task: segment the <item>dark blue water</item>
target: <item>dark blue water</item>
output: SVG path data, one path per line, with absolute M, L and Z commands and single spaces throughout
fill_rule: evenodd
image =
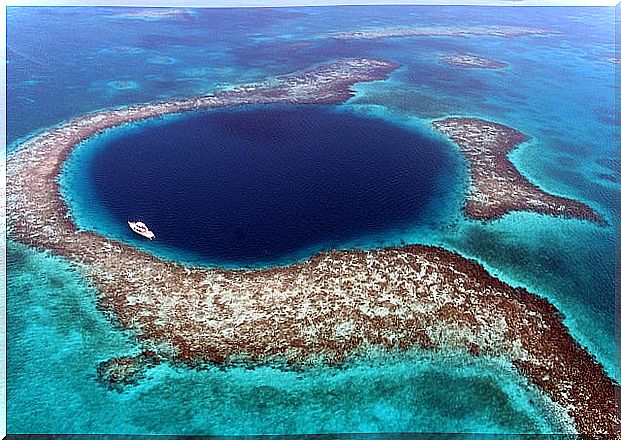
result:
M 284 74 L 341 57 L 379 57 L 402 65 L 388 80 L 354 86 L 361 92 L 345 106 L 365 112 L 370 107 L 409 121 L 458 115 L 481 117 L 510 125 L 532 137 L 512 157 L 519 169 L 548 191 L 588 202 L 612 220 L 618 212 L 619 186 L 600 179 L 599 173 L 615 171 L 609 159 L 615 156 L 615 66 L 605 59 L 615 54 L 615 8 L 372 6 L 280 9 L 193 9 L 190 17 L 152 21 L 122 18 L 123 8 L 7 8 L 7 134 L 8 142 L 65 119 L 104 108 L 212 93 L 226 87 Z M 324 432 L 558 432 L 539 421 L 541 411 L 512 372 L 489 366 L 490 359 L 459 360 L 435 356 L 427 363 L 419 354 L 376 365 L 361 360 L 359 366 L 298 373 L 265 368 L 185 371 L 163 364 L 142 384 L 122 394 L 104 393 L 93 379 L 97 362 L 136 351 L 135 340 L 115 330 L 95 306 L 96 293 L 64 261 L 8 243 L 9 277 L 8 296 L 9 319 L 8 420 L 10 432 L 236 434 L 282 434 Z M 477 260 L 512 286 L 522 285 L 553 302 L 560 310 L 571 333 L 619 379 L 615 355 L 615 229 L 530 214 L 514 214 L 495 222 L 472 222 L 428 205 L 419 209 L 407 232 L 368 234 L 344 245 L 351 247 L 423 242 L 447 247 Z M 94 141 L 74 153 L 61 181 L 74 217 L 79 226 L 138 246 L 140 238 L 127 229 L 123 211 L 112 218 L 98 208 L 86 176 L 91 154 L 102 145 Z M 412 38 L 349 42 L 321 38 L 321 34 L 377 27 L 456 25 L 535 25 L 561 32 L 557 36 L 507 39 L 494 37 Z M 510 63 L 508 68 L 497 71 L 454 68 L 437 63 L 438 55 L 457 52 L 471 53 Z M 140 213 L 159 234 L 156 241 L 142 243 L 157 255 L 175 258 L 177 253 L 159 247 L 169 236 L 154 222 L 164 213 L 144 210 Z M 463 190 L 454 177 L 434 179 L 434 203 L 445 203 L 439 182 L 449 182 L 444 191 Z M 124 127 L 101 137 L 102 143 L 133 131 Z M 440 152 L 426 139 L 424 145 L 426 162 Z M 330 242 L 326 241 L 295 255 L 303 259 Z M 113 166 L 122 167 L 130 154 L 128 148 Z M 401 219 L 384 216 L 386 229 Z M 339 224 L 341 234 L 333 242 L 345 241 L 346 227 Z M 137 201 L 150 209 L 155 205 L 145 197 Z M 447 171 L 460 172 L 452 157 Z M 238 168 L 231 167 L 230 175 L 240 180 Z M 458 192 L 456 206 L 464 200 Z
M 210 260 L 240 264 L 254 264 L 276 260 L 310 247 L 332 248 L 353 238 L 402 227 L 424 220 L 431 201 L 442 194 L 444 172 L 455 160 L 448 157 L 450 147 L 404 128 L 381 120 L 316 106 L 274 106 L 258 109 L 205 112 L 158 124 L 147 124 L 142 129 L 111 138 L 103 148 L 98 148 L 90 163 L 90 175 L 96 196 L 119 222 L 142 218 L 156 234 L 158 242 Z

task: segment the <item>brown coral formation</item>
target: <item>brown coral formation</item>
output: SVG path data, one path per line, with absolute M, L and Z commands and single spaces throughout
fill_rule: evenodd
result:
M 231 271 L 184 267 L 91 232 L 77 230 L 60 195 L 57 177 L 65 158 L 78 143 L 107 128 L 137 120 L 191 109 L 268 102 L 338 102 L 350 96 L 349 86 L 354 82 L 382 78 L 396 66 L 378 60 L 348 60 L 320 66 L 302 73 L 208 97 L 98 112 L 76 119 L 30 139 L 8 158 L 7 206 L 10 237 L 33 247 L 51 250 L 73 262 L 97 286 L 100 307 L 125 328 L 132 330 L 145 346 L 158 353 L 110 360 L 99 367 L 103 383 L 122 385 L 139 379 L 142 371 L 160 355 L 188 364 L 275 361 L 300 365 L 318 362 L 338 363 L 371 347 L 402 350 L 414 347 L 433 349 L 465 349 L 475 354 L 501 357 L 510 361 L 573 417 L 578 431 L 586 433 L 611 433 L 619 421 L 615 406 L 614 383 L 592 357 L 572 339 L 554 306 L 522 289 L 513 288 L 488 274 L 479 264 L 438 247 L 418 246 L 371 251 L 345 251 L 325 253 L 293 266 L 251 271 Z
M 150 368 L 160 363 L 160 357 L 153 351 L 146 350 L 135 356 L 116 357 L 100 363 L 97 369 L 97 377 L 100 383 L 112 390 L 121 391 L 127 386 L 136 384 L 145 377 L 145 371 Z
M 415 27 L 393 28 L 366 29 L 342 33 L 338 33 L 327 35 L 331 38 L 341 40 L 372 40 L 389 38 L 408 37 L 439 37 L 494 36 L 508 38 L 512 38 L 526 36 L 558 34 L 558 32 L 539 28 L 516 26 L 434 26 L 432 27 Z
M 155 343 L 176 360 L 191 364 L 278 361 L 299 364 L 318 362 L 339 363 L 373 345 L 392 350 L 416 347 L 432 349 L 467 349 L 479 354 L 506 358 L 573 416 L 580 432 L 610 432 L 616 421 L 614 385 L 596 361 L 575 343 L 561 322 L 561 316 L 548 302 L 521 289 L 515 289 L 491 276 L 477 263 L 445 250 L 424 245 L 371 251 L 346 251 L 326 253 L 294 266 L 258 271 L 228 271 L 187 268 L 161 261 L 131 249 L 122 249 L 115 269 L 93 267 L 85 270 L 99 287 L 101 305 L 112 312 L 124 326 L 136 330 L 146 343 Z M 139 259 L 148 261 L 149 272 L 124 267 Z
M 447 136 L 456 144 L 467 160 L 471 181 L 465 209 L 467 214 L 473 219 L 484 220 L 496 219 L 512 211 L 529 211 L 557 216 L 587 220 L 599 223 L 605 222 L 591 207 L 575 200 L 550 194 L 526 179 L 516 168 L 507 157 L 508 153 L 527 139 L 525 135 L 510 127 L 496 123 L 474 118 L 448 118 L 432 122 L 434 128 Z
M 445 64 L 461 68 L 495 69 L 500 69 L 505 67 L 509 64 L 502 62 L 493 60 L 478 56 L 467 54 L 458 54 L 454 55 L 447 55 L 440 58 L 440 61 Z

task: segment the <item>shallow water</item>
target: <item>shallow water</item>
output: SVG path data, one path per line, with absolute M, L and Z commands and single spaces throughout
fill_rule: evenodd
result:
M 417 352 L 370 355 L 369 359 L 353 360 L 341 368 L 311 368 L 301 372 L 269 367 L 194 370 L 163 364 L 148 371 L 146 380 L 122 393 L 107 390 L 95 380 L 96 364 L 111 357 L 135 353 L 130 335 L 112 327 L 96 308 L 94 292 L 83 285 L 83 281 L 66 262 L 9 242 L 10 257 L 8 287 L 13 294 L 9 298 L 9 334 L 21 336 L 9 339 L 9 432 L 40 432 L 157 434 L 291 434 L 295 433 L 428 431 L 471 432 L 555 432 L 562 428 L 561 421 L 544 415 L 550 403 L 506 365 L 492 359 L 475 359 L 464 353 L 437 355 Z
M 100 108 L 203 93 L 292 71 L 343 56 L 378 56 L 403 65 L 385 81 L 354 85 L 358 95 L 337 109 L 345 117 L 372 117 L 437 142 L 439 154 L 456 168 L 445 193 L 427 202 L 425 212 L 437 215 L 391 225 L 383 223 L 373 233 L 339 238 L 329 245 L 366 248 L 411 243 L 439 244 L 476 259 L 498 277 L 550 299 L 563 313 L 570 332 L 601 361 L 611 376 L 621 378 L 614 356 L 614 252 L 620 185 L 597 177 L 600 172 L 614 173 L 614 66 L 605 60 L 614 54 L 613 8 L 578 8 L 342 7 L 252 10 L 202 10 L 184 18 L 143 21 L 118 17 L 116 8 L 12 8 L 8 12 L 7 118 L 9 143 L 50 124 Z M 10 243 L 8 296 L 9 318 L 8 424 L 10 432 L 253 433 L 412 431 L 553 432 L 557 429 L 544 419 L 546 405 L 532 396 L 524 382 L 491 360 L 475 360 L 463 355 L 431 360 L 423 354 L 395 355 L 382 363 L 359 359 L 343 370 L 315 370 L 301 376 L 270 368 L 193 371 L 162 365 L 149 373 L 151 379 L 123 394 L 106 391 L 94 382 L 95 364 L 112 356 L 136 352 L 131 336 L 115 329 L 95 307 L 95 293 L 64 262 Z M 549 192 L 581 199 L 609 219 L 609 227 L 531 214 L 512 214 L 498 221 L 482 223 L 466 220 L 460 211 L 465 179 L 456 150 L 429 131 L 430 119 L 455 115 L 479 116 L 515 127 L 532 138 L 510 156 L 521 171 Z M 491 37 L 393 39 L 380 41 L 342 42 L 321 38 L 324 33 L 368 27 L 457 23 L 541 26 L 562 32 L 557 36 L 508 39 Z M 62 176 L 64 190 L 82 225 L 146 248 L 149 244 L 136 241 L 108 208 L 87 201 L 96 194 L 82 184 L 85 175 L 76 172 Z M 463 51 L 509 63 L 509 67 L 497 71 L 457 69 L 437 63 L 438 55 Z M 277 261 L 288 264 L 325 248 L 325 243 L 307 243 L 303 250 L 285 252 Z M 156 251 L 162 256 L 197 262 L 197 254 L 163 246 Z M 72 160 L 88 160 L 99 142 L 115 136 L 113 130 L 77 151 Z M 289 409 L 289 419 L 280 418 L 281 409 Z M 126 127 L 116 133 L 127 134 L 138 128 Z M 165 123 L 180 123 L 179 118 L 171 117 Z

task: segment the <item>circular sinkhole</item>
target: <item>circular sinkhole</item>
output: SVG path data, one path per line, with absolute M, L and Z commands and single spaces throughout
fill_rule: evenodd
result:
M 345 247 L 366 237 L 377 242 L 398 231 L 429 223 L 457 183 L 455 157 L 443 141 L 377 117 L 366 116 L 330 106 L 306 105 L 275 105 L 198 112 L 116 128 L 92 140 L 97 146 L 82 145 L 65 166 L 65 196 L 78 225 L 112 237 L 136 243 L 143 240 L 128 229 L 127 220 L 142 220 L 157 235 L 155 240 L 138 244 L 154 252 L 175 253 L 206 264 L 243 267 L 277 264 L 322 250 Z

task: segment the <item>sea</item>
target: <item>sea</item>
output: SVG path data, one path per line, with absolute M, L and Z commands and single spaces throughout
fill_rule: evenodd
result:
M 59 181 L 71 215 L 80 228 L 99 232 L 164 258 L 190 265 L 244 269 L 293 264 L 330 249 L 371 249 L 417 243 L 441 246 L 478 261 L 494 276 L 550 300 L 560 311 L 571 334 L 619 382 L 621 372 L 615 358 L 615 245 L 621 187 L 615 130 L 621 119 L 615 111 L 615 7 L 548 7 L 334 6 L 330 7 L 186 9 L 170 15 L 136 14 L 133 7 L 12 7 L 7 9 L 7 131 L 9 155 L 26 138 L 71 118 L 102 109 L 211 93 L 346 57 L 376 57 L 401 65 L 385 80 L 353 85 L 355 96 L 340 105 L 272 105 L 204 111 L 136 123 L 112 129 L 78 146 L 65 165 Z M 8 238 L 7 280 L 7 427 L 9 433 L 232 435 L 342 433 L 555 433 L 567 430 L 549 400 L 502 360 L 463 353 L 413 351 L 376 354 L 349 360 L 339 368 L 319 366 L 295 372 L 274 366 L 193 369 L 165 363 L 151 369 L 140 383 L 121 392 L 107 390 L 96 381 L 96 367 L 100 361 L 141 351 L 132 334 L 115 326 L 96 307 L 96 293 L 70 263 L 52 254 L 31 249 Z M 607 220 L 607 225 L 520 212 L 489 222 L 468 220 L 462 210 L 468 184 L 466 164 L 454 145 L 430 129 L 432 120 L 450 116 L 480 117 L 514 127 L 529 137 L 509 158 L 527 178 L 549 192 L 588 203 Z M 492 36 L 416 37 L 347 41 L 328 38 L 329 33 L 389 27 L 502 25 L 539 27 L 558 32 L 553 35 L 506 38 Z M 466 53 L 506 62 L 507 68 L 492 70 L 457 68 L 440 63 L 442 55 Z M 125 221 L 143 219 L 157 234 L 153 243 L 131 234 Z

